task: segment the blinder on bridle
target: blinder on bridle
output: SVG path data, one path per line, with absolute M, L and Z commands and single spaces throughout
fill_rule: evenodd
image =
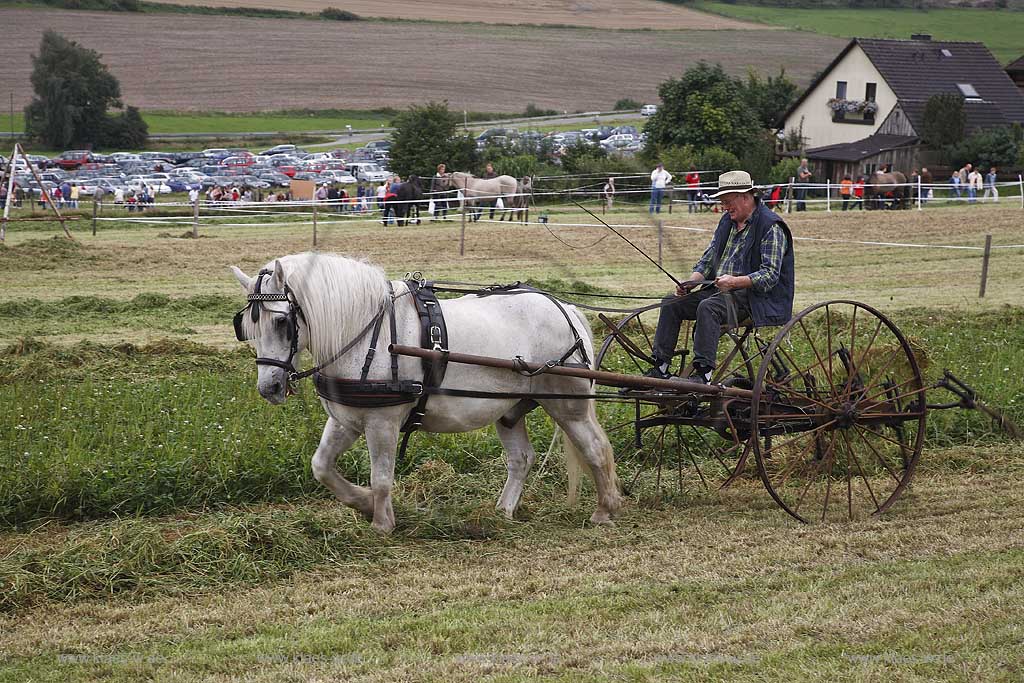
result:
M 258 273 L 253 293 L 247 296 L 248 304 L 236 313 L 233 319 L 234 330 L 238 341 L 248 341 L 253 338 L 246 333 L 244 316 L 248 310 L 251 321 L 256 324 L 260 319 L 264 302 L 273 301 L 286 301 L 289 305 L 287 316 L 287 334 L 290 345 L 290 353 L 286 361 L 269 358 L 256 358 L 257 365 L 270 365 L 282 368 L 293 374 L 297 373 L 292 362 L 298 350 L 298 318 L 306 319 L 301 308 L 296 301 L 289 287 L 285 284 L 283 293 L 261 293 L 263 278 L 272 274 L 273 270 L 263 269 Z

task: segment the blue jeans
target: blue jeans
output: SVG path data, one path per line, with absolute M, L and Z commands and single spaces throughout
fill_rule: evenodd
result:
M 662 198 L 664 194 L 664 189 L 652 187 L 651 192 L 651 197 L 649 207 L 649 213 L 660 213 Z
M 972 185 L 968 185 L 968 201 L 972 203 L 976 201 L 976 193 L 977 195 L 976 188 Z

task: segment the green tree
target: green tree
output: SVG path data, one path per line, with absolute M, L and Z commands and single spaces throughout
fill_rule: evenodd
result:
M 647 141 L 644 155 L 652 159 L 660 149 L 689 144 L 699 151 L 712 147 L 719 147 L 738 155 L 743 153 L 744 147 L 757 136 L 760 128 L 758 115 L 747 101 L 743 84 L 727 75 L 719 64 L 712 66 L 702 62 L 686 71 L 681 79 L 671 79 L 658 86 L 662 104 L 646 124 Z
M 930 97 L 926 102 L 922 117 L 922 127 L 921 134 L 922 140 L 927 146 L 937 150 L 942 150 L 963 139 L 966 119 L 963 107 L 963 98 L 954 93 L 942 93 Z
M 1020 149 L 1019 145 L 1012 130 L 1008 126 L 977 131 L 962 141 L 947 147 L 950 160 L 958 164 L 969 163 L 975 164 L 979 170 L 984 170 L 994 165 L 998 167 L 1006 167 L 1015 165 Z
M 466 170 L 471 168 L 476 160 L 476 147 L 474 139 L 466 134 L 459 133 L 460 117 L 448 110 L 448 103 L 444 101 L 411 106 L 408 110 L 399 114 L 391 123 L 395 129 L 391 135 L 391 168 L 403 178 L 413 173 L 425 177 L 432 175 L 438 163 L 445 163 L 449 170 Z
M 775 129 L 779 121 L 796 98 L 799 91 L 798 85 L 787 78 L 784 68 L 780 68 L 778 76 L 770 76 L 763 81 L 753 69 L 749 71 L 747 81 L 744 85 L 744 91 L 746 99 L 757 115 L 762 127 L 766 129 Z
M 102 62 L 98 53 L 83 47 L 51 30 L 46 30 L 42 37 L 39 54 L 32 57 L 33 69 L 31 80 L 36 97 L 25 109 L 26 129 L 27 134 L 52 148 L 80 147 L 102 142 L 102 137 L 107 128 L 107 108 L 122 106 L 119 83 Z
M 115 116 L 108 116 L 106 123 L 106 130 L 104 136 L 104 144 L 113 147 L 128 149 L 138 149 L 144 147 L 148 138 L 148 126 L 136 107 L 128 106 L 123 113 Z

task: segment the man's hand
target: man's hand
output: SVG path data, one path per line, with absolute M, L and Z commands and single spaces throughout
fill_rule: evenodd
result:
M 747 276 L 721 275 L 715 281 L 716 287 L 721 291 L 730 291 L 740 289 L 749 288 L 752 284 L 749 277 Z
M 696 273 L 690 279 L 682 282 L 677 285 L 676 292 L 676 296 L 684 296 L 688 294 L 703 282 L 704 278 L 702 274 Z

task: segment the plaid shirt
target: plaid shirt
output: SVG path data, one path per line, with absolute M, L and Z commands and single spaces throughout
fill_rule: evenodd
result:
M 694 268 L 694 272 L 701 272 L 706 279 L 714 279 L 717 275 L 724 274 L 740 276 L 746 275 L 750 277 L 754 288 L 762 293 L 772 289 L 778 281 L 787 244 L 785 232 L 775 223 L 765 233 L 760 248 L 762 266 L 758 271 L 751 273 L 746 272 L 741 256 L 752 232 L 747 227 L 749 219 L 742 230 L 737 230 L 737 223 L 732 224 L 717 272 L 713 271 L 712 266 L 717 247 L 714 238 Z

